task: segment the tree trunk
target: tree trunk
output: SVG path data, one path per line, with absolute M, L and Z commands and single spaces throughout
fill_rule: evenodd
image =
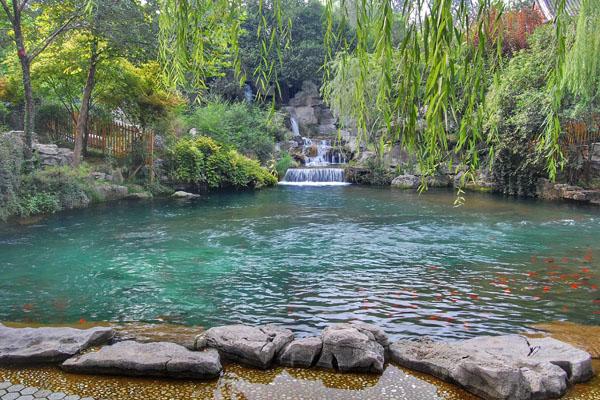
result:
M 25 102 L 24 119 L 24 134 L 25 138 L 24 155 L 25 160 L 29 162 L 32 157 L 32 147 L 35 115 L 33 91 L 31 81 L 31 70 L 30 72 L 31 61 L 25 48 L 24 39 L 21 27 L 21 18 L 20 13 L 15 12 L 14 18 L 12 22 L 15 37 L 14 39 L 17 46 L 17 51 L 22 71 L 22 76 L 24 91 Z
M 80 164 L 83 146 L 83 141 L 86 131 L 89 114 L 91 96 L 95 85 L 95 76 L 98 58 L 97 49 L 97 43 L 95 40 L 92 44 L 89 67 L 86 83 L 83 94 L 79 115 L 77 120 L 74 150 L 73 166 L 76 167 Z

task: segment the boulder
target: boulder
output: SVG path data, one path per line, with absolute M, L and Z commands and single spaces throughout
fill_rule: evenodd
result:
M 105 201 L 111 201 L 123 199 L 127 197 L 128 193 L 128 187 L 112 184 L 107 184 L 100 184 L 93 186 L 98 195 Z
M 201 196 L 200 195 L 187 192 L 183 191 L 176 191 L 170 196 L 172 197 L 182 199 L 193 199 L 198 198 Z
M 421 182 L 421 178 L 419 176 L 407 174 L 403 174 L 393 179 L 391 185 L 396 188 L 405 189 L 414 189 L 418 188 Z
M 41 328 L 11 328 L 0 325 L 0 365 L 29 365 L 43 363 L 61 362 L 74 355 L 92 346 L 103 344 L 109 341 L 114 335 L 113 329 L 106 327 L 97 327 L 85 330 L 70 328 L 45 327 Z
M 315 109 L 311 106 L 302 106 L 300 107 L 295 107 L 293 113 L 298 123 L 301 127 L 305 127 L 309 125 L 314 125 L 318 124 L 318 119 L 315 113 Z
M 73 160 L 73 151 L 67 148 L 60 148 L 54 144 L 47 144 L 33 143 L 33 150 L 39 161 L 42 166 L 61 166 L 70 165 Z
M 337 369 L 343 372 L 365 372 L 382 373 L 384 364 L 385 349 L 378 341 L 373 333 L 373 329 L 357 324 L 336 324 L 326 328 L 322 333 L 323 347 L 317 366 L 330 369 Z M 380 335 L 379 340 L 384 340 Z
M 255 327 L 244 325 L 229 325 L 211 328 L 197 337 L 195 347 L 197 350 L 206 347 L 217 349 L 224 360 L 235 362 L 264 369 L 268 368 L 278 354 L 287 344 L 293 340 L 293 334 L 290 330 L 271 325 L 267 325 Z
M 456 383 L 472 393 L 487 399 L 508 399 L 521 400 L 554 398 L 562 396 L 566 391 L 569 383 L 583 382 L 592 376 L 591 359 L 590 355 L 565 343 L 549 338 L 531 339 L 518 335 L 506 335 L 493 337 L 487 336 L 461 341 L 445 342 L 436 342 L 426 339 L 415 341 L 399 341 L 390 346 L 391 360 L 407 368 L 427 373 L 452 383 Z
M 309 337 L 307 338 L 302 338 L 294 340 L 286 345 L 281 351 L 277 357 L 277 360 L 280 365 L 291 367 L 312 367 L 316 362 L 321 352 L 323 345 L 322 339 L 319 337 Z
M 212 348 L 202 351 L 191 351 L 180 345 L 168 342 L 139 343 L 134 341 L 123 341 L 110 346 L 102 347 L 99 351 L 86 353 L 66 360 L 60 367 L 67 371 L 79 373 L 161 377 L 195 379 L 209 379 L 218 377 L 222 369 L 218 352 Z

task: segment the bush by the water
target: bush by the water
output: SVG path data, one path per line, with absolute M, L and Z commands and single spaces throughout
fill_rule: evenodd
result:
M 275 169 L 280 179 L 284 177 L 288 169 L 298 166 L 298 163 L 294 160 L 290 154 L 286 152 L 279 159 L 275 164 Z
M 268 170 L 260 166 L 258 162 L 240 154 L 236 150 L 225 144 L 221 144 L 209 137 L 201 136 L 196 138 L 184 138 L 175 143 L 170 152 L 170 160 L 171 178 L 176 182 L 197 185 L 208 189 L 227 188 L 258 188 L 276 184 L 277 180 Z
M 245 103 L 230 103 L 222 101 L 212 101 L 205 105 L 194 109 L 186 118 L 188 129 L 195 128 L 199 134 L 208 136 L 223 144 L 234 146 L 242 154 L 259 160 L 263 163 L 271 158 L 276 140 L 281 140 L 283 134 L 282 121 L 278 114 L 270 116 L 268 112 L 256 106 Z

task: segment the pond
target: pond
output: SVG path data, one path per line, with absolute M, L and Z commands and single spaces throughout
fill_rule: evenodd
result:
M 331 322 L 357 320 L 379 324 L 394 338 L 428 334 L 441 339 L 520 331 L 532 323 L 559 320 L 588 324 L 600 324 L 599 262 L 600 252 L 600 209 L 557 203 L 526 201 L 469 193 L 465 206 L 453 208 L 454 193 L 445 191 L 424 193 L 353 186 L 341 187 L 279 187 L 256 192 L 212 194 L 195 201 L 124 202 L 57 214 L 30 226 L 0 225 L 0 321 L 71 323 L 79 321 L 139 321 L 211 326 L 233 323 L 277 323 L 293 329 L 299 336 L 314 334 Z

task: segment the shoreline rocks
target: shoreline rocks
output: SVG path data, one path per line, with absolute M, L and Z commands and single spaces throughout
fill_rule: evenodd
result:
M 391 343 L 387 335 L 380 327 L 364 323 L 355 322 L 334 324 L 325 328 L 319 336 L 294 339 L 293 331 L 274 325 L 249 326 L 245 325 L 230 325 L 211 328 L 197 336 L 191 349 L 161 339 L 144 343 L 132 340 L 118 341 L 94 351 L 81 353 L 91 346 L 105 344 L 114 338 L 113 328 L 95 328 L 84 330 L 69 328 L 10 328 L 0 325 L 0 365 L 30 365 L 38 363 L 60 363 L 64 370 L 77 373 L 200 379 L 213 379 L 221 374 L 223 360 L 263 369 L 276 365 L 291 367 L 317 367 L 347 372 L 383 373 L 386 362 L 393 362 L 410 369 L 426 373 L 459 386 L 485 399 L 497 399 L 534 400 L 555 398 L 564 395 L 570 386 L 590 379 L 593 375 L 590 353 L 550 337 L 530 338 L 520 335 L 482 336 L 459 341 L 403 340 Z
M 484 336 L 462 341 L 444 342 L 437 342 L 426 339 L 415 341 L 404 340 L 392 344 L 390 348 L 391 360 L 407 368 L 430 374 L 443 380 L 456 384 L 473 393 L 486 399 L 509 399 L 522 400 L 555 398 L 563 395 L 570 384 L 584 382 L 593 376 L 590 354 L 552 338 L 530 339 L 520 335 L 505 335 L 503 336 Z
M 245 325 L 229 325 L 209 329 L 197 338 L 195 346 L 197 350 L 207 347 L 217 349 L 222 357 L 226 360 L 264 369 L 268 368 L 272 363 L 276 356 L 283 347 L 293 340 L 294 335 L 290 330 L 278 327 L 274 325 L 267 325 L 256 327 Z
M 107 343 L 114 337 L 114 329 L 106 327 L 97 327 L 89 329 L 59 328 L 48 327 L 40 328 L 11 328 L 0 325 L 0 365 L 31 365 L 45 363 L 54 363 L 61 362 L 78 353 L 90 347 Z
M 99 351 L 86 353 L 69 359 L 62 363 L 61 368 L 67 371 L 78 373 L 161 377 L 195 379 L 210 379 L 218 377 L 222 369 L 218 352 L 212 348 L 202 351 L 191 351 L 182 346 L 173 343 L 165 342 L 141 343 L 133 341 L 124 341 L 108 346 L 102 347 Z
M 363 372 L 382 373 L 384 368 L 385 356 L 385 348 L 379 341 L 387 342 L 387 336 L 380 330 L 373 326 L 365 324 L 336 324 L 325 328 L 322 334 L 323 346 L 321 355 L 316 365 L 323 368 L 334 369 L 344 372 Z

